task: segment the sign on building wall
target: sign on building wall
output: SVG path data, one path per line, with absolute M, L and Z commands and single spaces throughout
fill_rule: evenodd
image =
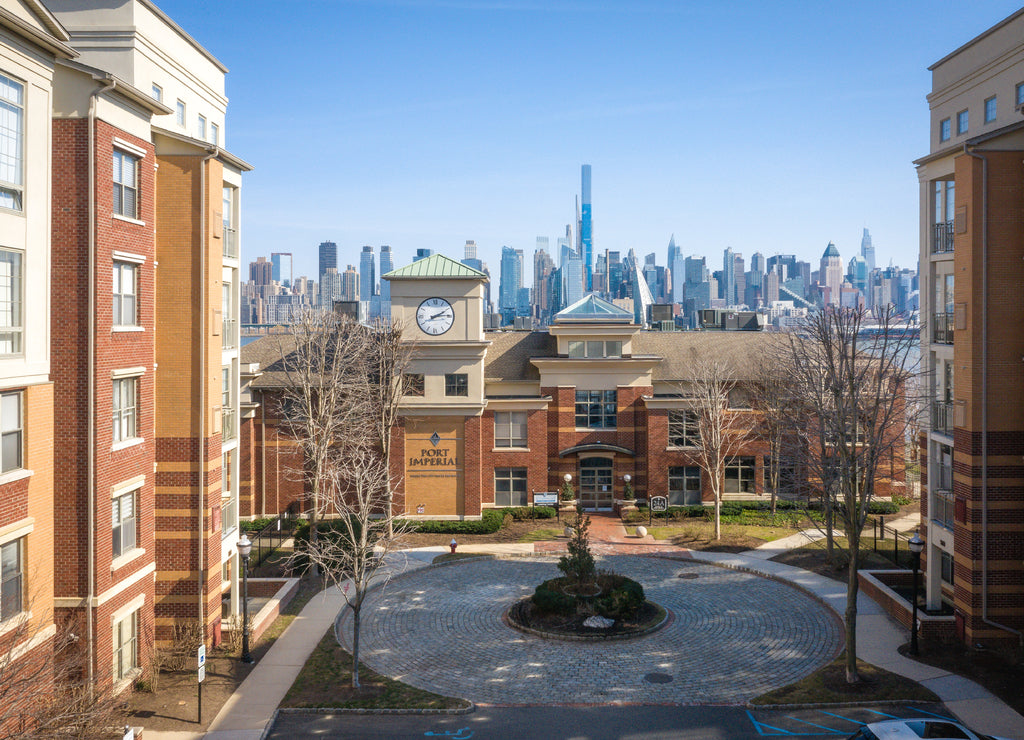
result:
M 407 419 L 405 449 L 405 471 L 406 511 L 428 516 L 459 515 L 464 514 L 463 486 L 464 474 L 464 423 L 462 419 L 453 419 L 449 417 Z

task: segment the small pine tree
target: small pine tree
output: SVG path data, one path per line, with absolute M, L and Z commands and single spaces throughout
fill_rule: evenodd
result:
M 582 509 L 578 507 L 575 519 L 572 524 L 573 534 L 567 545 L 568 554 L 559 559 L 558 567 L 565 575 L 568 580 L 574 583 L 592 583 L 596 581 L 596 567 L 594 558 L 589 546 L 589 534 L 590 518 L 584 514 Z

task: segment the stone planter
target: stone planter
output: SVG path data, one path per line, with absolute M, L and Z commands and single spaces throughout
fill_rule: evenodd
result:
M 573 515 L 576 511 L 577 502 L 574 498 L 573 500 L 560 500 L 559 505 L 559 512 L 560 516 L 565 515 Z
M 623 521 L 626 521 L 632 512 L 639 511 L 634 500 L 615 500 L 615 510 Z

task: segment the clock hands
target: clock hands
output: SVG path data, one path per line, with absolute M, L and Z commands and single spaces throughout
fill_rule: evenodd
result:
M 445 315 L 450 315 L 447 310 L 446 310 L 439 313 L 432 315 L 429 320 L 434 320 L 440 317 L 447 316 Z

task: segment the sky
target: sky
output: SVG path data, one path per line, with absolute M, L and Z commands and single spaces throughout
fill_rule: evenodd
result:
M 836 243 L 845 263 L 858 252 L 863 227 L 871 230 L 878 265 L 917 266 L 919 186 L 912 161 L 928 152 L 928 66 L 1020 8 L 1018 0 L 861 0 L 857 2 L 708 0 L 240 0 L 156 0 L 163 10 L 229 68 L 226 149 L 255 166 L 243 179 L 241 232 L 243 265 L 274 252 L 293 252 L 296 275 L 316 276 L 318 243 L 337 242 L 339 268 L 357 263 L 362 245 L 391 245 L 397 267 L 409 263 L 419 247 L 462 259 L 466 239 L 474 239 L 496 282 L 502 245 L 524 250 L 528 281 L 537 236 L 547 236 L 553 248 L 574 218 L 582 163 L 592 165 L 593 249 L 655 254 L 665 264 L 670 235 L 685 254 L 706 255 L 711 270 L 719 269 L 726 246 L 744 254 L 793 254 L 816 265 L 829 241 Z

